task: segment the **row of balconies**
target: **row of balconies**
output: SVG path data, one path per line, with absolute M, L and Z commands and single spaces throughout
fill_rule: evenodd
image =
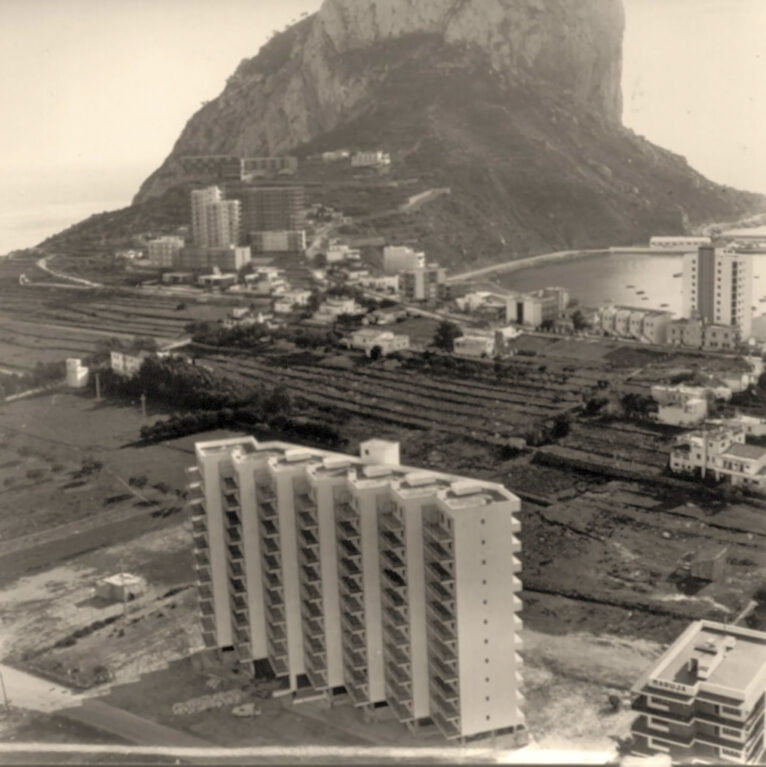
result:
M 304 616 L 302 622 L 304 635 L 324 642 L 324 636 L 325 632 L 324 627 L 324 622 L 323 618 L 311 619 Z
M 321 582 L 321 574 L 319 568 L 316 564 L 305 564 L 300 567 L 299 575 L 302 583 L 305 584 L 317 584 Z
M 328 679 L 326 671 L 322 669 L 307 668 L 306 673 L 313 688 L 318 691 L 324 690 L 329 687 Z
M 195 569 L 197 578 L 197 582 L 198 586 L 204 586 L 212 584 L 212 578 L 211 571 L 209 566 L 200 566 L 195 564 Z
M 350 577 L 361 576 L 362 574 L 362 570 L 359 563 L 358 558 L 343 556 L 339 558 L 339 562 L 341 577 L 346 576 Z
M 256 495 L 258 503 L 265 502 L 271 502 L 276 500 L 276 492 L 271 482 L 266 481 L 256 482 Z
M 257 502 L 258 513 L 261 520 L 273 520 L 278 518 L 278 511 L 274 500 L 264 500 L 262 499 Z
M 243 564 L 241 560 L 231 560 L 231 559 L 227 561 L 227 566 L 228 572 L 230 577 L 235 578 L 244 578 L 245 573 Z
M 452 681 L 443 679 L 437 674 L 431 674 L 429 678 L 429 690 L 436 690 L 438 695 L 442 697 L 448 704 L 457 706 L 459 698 L 459 684 L 456 680 Z
M 453 714 L 445 715 L 441 709 L 434 706 L 432 700 L 432 707 L 430 713 L 430 717 L 441 733 L 448 739 L 454 738 L 460 736 L 459 720 L 459 716 Z
M 439 562 L 426 560 L 427 568 L 427 583 L 435 581 L 440 583 L 446 587 L 447 584 L 454 585 L 454 563 L 451 561 L 445 561 Z
M 193 535 L 200 534 L 205 534 L 207 531 L 207 521 L 206 514 L 203 510 L 203 513 L 195 516 L 194 514 L 192 517 L 192 531 Z

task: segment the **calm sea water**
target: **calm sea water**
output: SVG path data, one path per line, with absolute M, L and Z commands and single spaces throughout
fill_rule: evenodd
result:
M 610 254 L 585 256 L 567 261 L 536 266 L 499 276 L 497 282 L 506 288 L 521 291 L 534 290 L 548 286 L 565 286 L 572 296 L 585 305 L 595 306 L 610 301 L 620 304 L 645 308 L 664 309 L 680 314 L 682 307 L 681 255 L 626 254 Z M 751 255 L 754 265 L 753 300 L 753 317 L 766 313 L 766 254 Z

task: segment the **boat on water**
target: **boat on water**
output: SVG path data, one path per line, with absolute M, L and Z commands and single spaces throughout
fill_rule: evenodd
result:
M 675 273 L 671 276 L 674 278 L 680 278 L 682 275 L 682 273 L 678 272 L 680 273 Z
M 643 296 L 641 300 L 645 301 L 650 299 L 649 298 L 648 296 L 647 296 Z
M 646 292 L 643 290 L 638 290 L 636 291 L 637 295 L 642 295 Z
M 661 306 L 661 308 L 666 308 L 670 305 L 667 303 L 663 303 L 659 306 Z
M 625 286 L 629 289 L 634 289 L 635 287 L 634 285 L 630 284 Z

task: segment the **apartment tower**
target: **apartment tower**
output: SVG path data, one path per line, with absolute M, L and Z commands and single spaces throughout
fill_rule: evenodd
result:
M 758 763 L 764 755 L 764 701 L 766 690 L 766 633 L 737 626 L 709 621 L 699 621 L 690 625 L 656 663 L 634 686 L 635 699 L 632 707 L 640 714 L 632 725 L 633 753 L 644 755 L 667 753 L 675 763 Z
M 204 641 L 209 648 L 232 648 L 247 671 L 268 669 L 281 679 L 287 692 L 309 687 L 330 696 L 346 693 L 356 707 L 388 708 L 409 728 L 433 723 L 446 738 L 462 740 L 492 734 L 521 733 L 524 729 L 520 683 L 520 581 L 518 499 L 501 485 L 400 466 L 397 443 L 374 439 L 362 444 L 360 457 L 247 438 L 196 443 L 197 465 L 190 470 L 196 567 Z
M 706 324 L 722 324 L 738 328 L 744 340 L 751 335 L 753 270 L 751 257 L 746 254 L 715 248 L 711 245 L 703 245 L 695 252 L 685 254 L 683 264 L 683 313 L 685 317 L 697 316 Z
M 295 186 L 264 186 L 262 187 L 250 187 L 232 193 L 242 202 L 242 213 L 243 231 L 249 233 L 256 232 L 299 231 L 305 228 L 305 196 L 303 187 Z
M 194 245 L 199 248 L 228 248 L 238 246 L 240 238 L 241 226 L 240 201 L 236 200 L 225 200 L 219 187 L 212 186 L 204 189 L 192 190 L 191 195 L 192 223 L 192 234 Z

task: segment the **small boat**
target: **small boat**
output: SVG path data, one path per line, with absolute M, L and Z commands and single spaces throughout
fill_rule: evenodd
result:
M 680 273 L 675 273 L 671 276 L 674 278 L 680 278 L 682 275 L 682 273 L 678 272 Z
M 659 306 L 661 306 L 661 308 L 666 308 L 670 305 L 667 303 L 663 303 Z
M 638 290 L 636 291 L 637 295 L 642 295 L 646 292 L 643 290 Z
M 630 284 L 625 287 L 629 289 L 634 289 L 635 287 L 634 285 Z
M 762 303 L 765 302 L 766 302 L 766 297 L 764 297 L 758 300 Z
M 643 296 L 641 300 L 644 301 L 649 300 L 649 297 L 647 296 Z

